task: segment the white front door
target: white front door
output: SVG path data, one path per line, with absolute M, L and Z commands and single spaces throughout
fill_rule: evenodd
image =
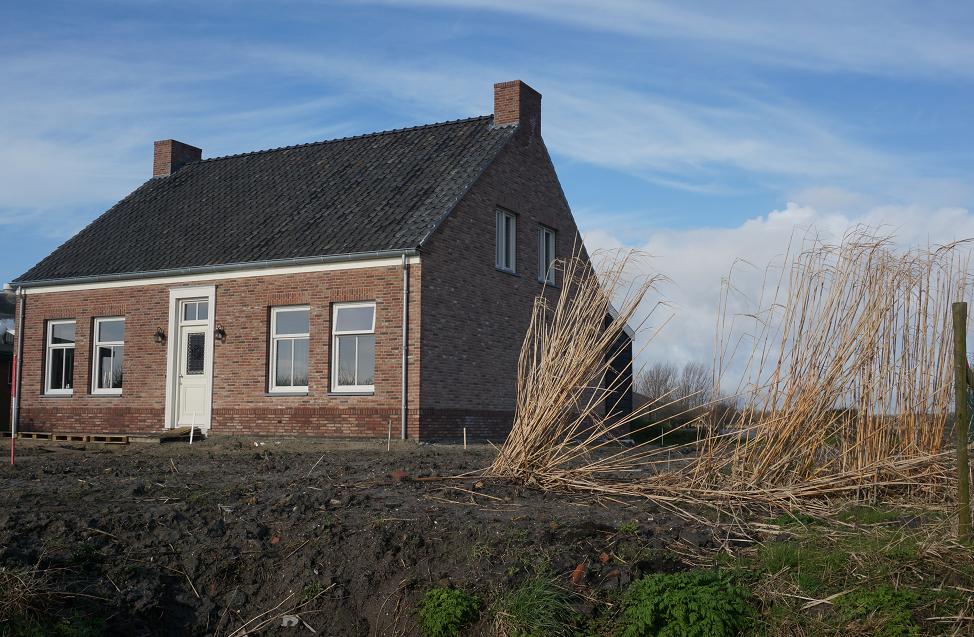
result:
M 208 308 L 206 299 L 180 301 L 178 355 L 176 387 L 176 426 L 196 425 L 205 427 L 208 423 L 210 391 L 210 367 L 207 363 L 211 353 L 211 337 L 207 320 Z

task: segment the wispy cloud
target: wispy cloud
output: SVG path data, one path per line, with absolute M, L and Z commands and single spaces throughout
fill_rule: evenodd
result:
M 972 77 L 974 69 L 969 60 L 974 58 L 974 45 L 969 36 L 974 17 L 965 3 L 928 5 L 907 2 L 853 3 L 834 0 L 815 2 L 729 2 L 676 3 L 645 0 L 532 0 L 388 0 L 383 4 L 497 11 L 565 24 L 584 30 L 598 30 L 665 41 L 691 40 L 701 48 L 691 53 L 707 55 L 718 51 L 723 55 L 767 66 L 783 66 L 826 71 L 844 70 L 852 72 L 930 74 Z

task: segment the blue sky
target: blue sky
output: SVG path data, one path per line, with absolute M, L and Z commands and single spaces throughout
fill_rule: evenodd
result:
M 134 2 L 4 2 L 0 13 L 0 281 L 11 280 L 148 178 L 153 140 L 172 137 L 201 147 L 212 156 L 489 113 L 492 82 L 519 78 L 543 93 L 543 132 L 580 225 L 593 245 L 635 245 L 657 254 L 657 267 L 675 280 L 677 304 L 704 315 L 729 255 L 760 256 L 795 223 L 840 228 L 861 221 L 890 226 L 910 240 L 948 240 L 974 231 L 970 214 L 974 193 L 974 3 L 762 3 L 505 0 L 366 2 L 284 1 Z M 754 224 L 782 229 L 755 246 Z M 712 258 L 714 240 L 730 243 L 724 261 Z M 695 273 L 699 259 L 714 263 L 712 269 Z

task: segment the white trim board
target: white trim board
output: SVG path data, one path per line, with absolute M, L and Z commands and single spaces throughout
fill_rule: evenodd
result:
M 213 384 L 213 364 L 215 344 L 213 337 L 216 309 L 214 285 L 190 287 L 177 287 L 169 290 L 170 301 L 167 340 L 166 391 L 165 404 L 165 419 L 164 428 L 168 429 L 176 427 L 177 415 L 173 412 L 177 390 L 176 385 L 178 378 L 179 351 L 180 301 L 184 299 L 201 298 L 208 299 L 207 338 L 206 356 L 205 363 L 209 380 L 209 389 L 205 417 L 198 424 L 204 431 L 209 429 L 211 422 Z
M 98 282 L 31 287 L 28 282 L 23 288 L 34 294 L 143 286 L 184 284 L 198 282 L 294 274 L 396 266 L 401 268 L 402 262 L 401 256 L 375 259 L 342 261 L 326 263 L 291 266 L 275 266 L 205 273 L 143 278 Z M 421 261 L 418 254 L 407 258 L 409 264 L 417 264 Z

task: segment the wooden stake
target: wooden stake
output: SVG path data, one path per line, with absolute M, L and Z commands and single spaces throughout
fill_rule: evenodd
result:
M 968 399 L 966 334 L 967 324 L 967 302 L 954 302 L 952 306 L 954 341 L 955 403 L 955 424 L 958 484 L 957 502 L 958 512 L 958 541 L 962 543 L 970 543 L 971 533 L 970 474 L 968 451 L 968 437 L 970 418 Z
M 466 451 L 467 447 L 467 429 L 465 426 L 463 429 L 463 442 L 464 448 Z

